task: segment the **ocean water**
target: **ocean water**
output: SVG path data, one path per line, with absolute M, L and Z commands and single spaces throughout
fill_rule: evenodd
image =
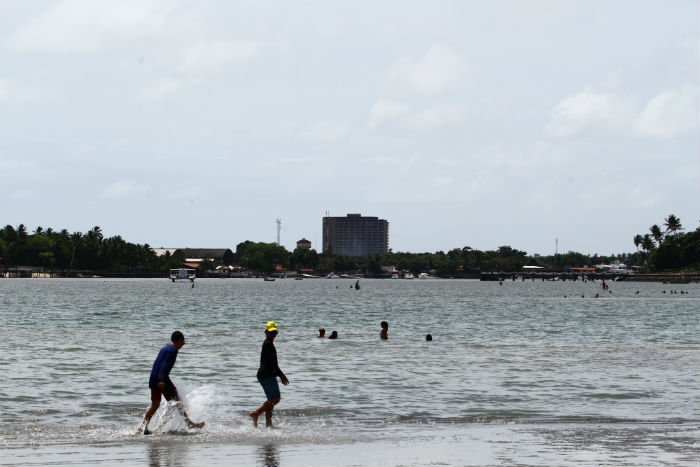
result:
M 456 280 L 360 280 L 361 289 L 355 291 L 350 280 L 197 279 L 195 287 L 162 279 L 124 280 L 87 279 L 0 279 L 0 465 L 111 465 L 134 466 L 257 465 L 274 466 L 333 465 L 699 465 L 700 461 L 700 286 L 612 282 L 608 292 L 597 282 L 507 281 L 503 283 Z M 192 419 L 207 421 L 203 430 L 188 430 L 179 416 L 165 417 L 165 403 L 150 423 L 159 433 L 148 437 L 136 433 L 149 402 L 148 378 L 154 358 L 176 328 L 187 337 L 171 375 Z M 275 320 L 281 329 L 275 342 L 280 366 L 290 380 L 274 413 L 275 429 L 254 429 L 247 414 L 266 399 L 255 378 L 266 321 Z M 339 331 L 339 340 L 316 339 L 317 328 Z M 389 321 L 389 340 L 379 340 L 380 321 Z

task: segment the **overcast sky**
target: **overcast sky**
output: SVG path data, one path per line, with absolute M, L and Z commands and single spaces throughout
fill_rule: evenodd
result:
M 430 252 L 468 246 L 486 251 L 504 245 L 542 255 L 569 251 L 604 254 L 635 251 L 632 237 L 674 213 L 690 231 L 700 222 L 699 11 L 697 0 L 649 1 L 347 1 L 260 2 L 197 0 L 44 1 L 0 0 L 0 224 L 84 231 L 99 225 L 105 234 L 156 247 L 234 247 L 244 240 L 275 242 L 277 217 L 282 219 L 281 243 L 290 250 L 304 236 L 320 251 L 322 217 L 359 213 L 388 220 L 393 251 Z

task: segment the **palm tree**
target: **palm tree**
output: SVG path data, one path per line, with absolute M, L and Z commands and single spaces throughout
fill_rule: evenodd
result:
M 643 238 L 641 243 L 642 249 L 648 252 L 654 250 L 655 246 L 653 241 L 650 235 L 649 234 L 645 234 Z
M 682 226 L 679 217 L 678 219 L 675 215 L 671 214 L 665 220 L 666 232 L 670 232 L 674 233 L 679 230 L 682 230 Z
M 659 245 L 660 245 L 663 238 L 663 233 L 658 225 L 655 224 L 650 227 L 650 231 L 652 236 Z
M 633 240 L 634 244 L 637 249 L 638 253 L 639 251 L 639 247 L 642 245 L 643 239 L 642 235 L 636 234 Z

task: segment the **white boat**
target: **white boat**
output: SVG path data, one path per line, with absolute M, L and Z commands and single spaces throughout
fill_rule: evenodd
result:
M 420 273 L 418 277 L 420 279 L 427 279 L 429 278 L 429 274 L 425 273 Z
M 188 280 L 192 283 L 196 277 L 196 269 L 180 268 L 177 269 L 171 269 L 170 272 L 169 277 L 172 282 L 176 282 L 178 280 Z
M 405 279 L 414 279 L 414 275 L 412 273 L 408 272 L 409 273 L 405 273 L 403 277 Z
M 325 276 L 325 278 L 332 279 L 338 279 L 341 277 L 333 272 L 330 272 L 329 274 Z

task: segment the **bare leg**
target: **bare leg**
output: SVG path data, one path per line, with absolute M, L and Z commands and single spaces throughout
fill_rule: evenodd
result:
M 175 404 L 177 404 L 178 409 L 184 418 L 189 428 L 201 428 L 205 425 L 204 421 L 196 423 L 191 420 L 184 409 L 184 403 L 178 393 L 177 391 L 174 395 Z M 192 286 L 194 287 L 194 282 L 192 282 Z
M 193 428 L 201 428 L 205 425 L 204 421 L 196 423 L 191 420 L 183 409 L 182 413 L 185 419 L 188 426 L 188 427 Z
M 253 421 L 255 427 L 259 426 L 258 425 L 258 418 L 260 414 L 265 413 L 266 423 L 268 427 L 272 426 L 271 418 L 274 407 L 280 401 L 279 397 L 274 399 L 269 399 L 263 403 L 260 407 L 249 413 L 249 414 Z
M 152 401 L 152 403 L 147 410 L 143 421 L 139 429 L 140 432 L 141 430 L 145 435 L 150 433 L 147 428 L 150 421 L 153 416 L 157 411 L 160 405 L 160 400 L 156 401 Z

